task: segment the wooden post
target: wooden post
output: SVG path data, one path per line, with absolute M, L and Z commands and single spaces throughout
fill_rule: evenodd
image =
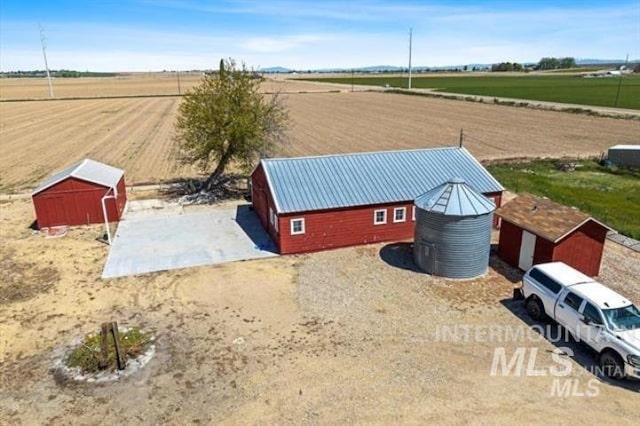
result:
M 126 367 L 126 361 L 121 345 L 118 329 L 117 322 L 112 322 L 110 325 L 112 334 L 113 336 L 116 356 L 117 366 L 119 370 L 124 370 Z
M 110 329 L 110 323 L 103 323 L 101 326 L 101 349 L 99 357 L 99 368 L 104 369 L 108 367 L 108 337 Z
M 117 323 L 118 322 L 104 323 L 101 326 L 101 350 L 99 358 L 99 369 L 107 369 L 109 362 L 109 335 L 111 334 L 114 344 L 115 355 L 118 369 L 123 371 L 126 367 L 126 361 L 120 340 L 120 338 Z

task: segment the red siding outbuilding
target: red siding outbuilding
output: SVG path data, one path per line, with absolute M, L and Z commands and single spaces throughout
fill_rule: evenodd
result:
M 498 253 L 501 258 L 511 265 L 526 270 L 536 264 L 557 261 L 561 261 L 590 276 L 598 276 L 607 233 L 610 228 L 578 210 L 555 203 L 545 198 L 524 194 L 511 201 L 495 212 L 501 219 Z
M 333 156 L 262 160 L 251 175 L 252 203 L 261 223 L 273 240 L 281 254 L 300 253 L 379 242 L 408 240 L 413 238 L 415 225 L 414 198 L 456 175 L 468 174 L 470 179 L 488 189 L 482 193 L 500 207 L 503 187 L 465 150 L 458 148 L 339 155 Z M 422 172 L 424 177 L 416 176 L 415 170 Z M 445 164 L 450 157 L 452 164 Z
M 87 159 L 68 168 L 52 176 L 40 185 L 32 195 L 38 228 L 58 226 L 70 226 L 92 224 L 105 222 L 104 211 L 106 211 L 108 222 L 120 221 L 127 200 L 124 174 L 122 170 Z

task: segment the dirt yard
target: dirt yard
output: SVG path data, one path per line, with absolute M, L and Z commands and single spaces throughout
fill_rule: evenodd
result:
M 640 121 L 623 120 L 420 97 L 378 93 L 308 93 L 284 94 L 284 99 L 292 114 L 287 144 L 280 154 L 288 156 L 431 147 L 458 144 L 460 127 L 465 133 L 464 145 L 480 159 L 526 156 L 597 155 L 613 144 L 635 143 L 640 130 Z M 190 165 L 178 164 L 174 148 L 173 126 L 180 97 L 158 98 L 100 99 L 30 102 L 0 102 L 0 192 L 29 190 L 54 171 L 87 157 L 125 169 L 128 184 L 155 183 L 176 178 L 196 176 L 200 171 Z M 273 85 L 290 85 L 301 84 L 315 87 L 314 83 L 273 81 Z
M 512 284 L 520 275 L 494 258 L 487 277 L 462 283 L 430 278 L 413 270 L 408 244 L 374 245 L 312 254 L 227 264 L 104 281 L 99 279 L 108 248 L 96 240 L 100 227 L 75 227 L 66 237 L 48 239 L 29 230 L 33 209 L 28 201 L 19 200 L 0 204 L 0 246 L 2 250 L 0 275 L 0 424 L 71 423 L 144 424 L 236 423 L 382 423 L 509 424 L 538 423 L 549 417 L 563 424 L 638 424 L 638 384 L 613 384 L 600 381 L 585 369 L 590 355 L 586 352 L 574 362 L 568 379 L 574 381 L 580 394 L 589 384 L 599 390 L 597 396 L 552 396 L 554 377 L 491 376 L 490 371 L 496 346 L 512 350 L 519 346 L 540 350 L 535 364 L 539 370 L 553 365 L 550 352 L 555 345 L 543 339 L 501 342 L 484 338 L 454 340 L 438 338 L 438 329 L 452 326 L 529 328 L 521 305 L 510 300 Z M 99 385 L 73 384 L 56 380 L 51 372 L 53 353 L 108 320 L 117 320 L 123 325 L 140 325 L 157 336 L 156 356 L 145 369 L 119 382 Z M 601 280 L 640 302 L 640 255 L 608 243 Z

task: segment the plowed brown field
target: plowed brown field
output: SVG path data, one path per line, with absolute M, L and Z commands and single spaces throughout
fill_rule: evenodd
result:
M 180 98 L 140 98 L 132 99 L 0 103 L 0 182 L 4 188 L 19 188 L 32 186 L 54 171 L 87 157 L 126 169 L 128 183 L 155 181 L 182 176 L 191 172 L 188 167 L 178 165 L 174 157 L 172 135 L 174 119 Z
M 66 78 L 52 79 L 55 98 L 132 96 L 178 95 L 192 88 L 200 82 L 202 77 L 202 73 L 181 73 L 179 77 L 174 73 L 151 73 L 147 74 L 136 74 L 113 77 L 87 78 Z M 47 80 L 43 78 L 1 78 L 0 83 L 0 100 L 33 99 L 48 99 L 49 95 Z M 337 86 L 330 83 L 321 83 L 298 80 L 286 80 L 281 76 L 275 76 L 263 80 L 262 89 L 267 92 L 281 91 L 285 92 L 294 91 L 336 90 Z
M 287 97 L 294 118 L 288 155 L 294 156 L 395 149 L 408 149 L 459 144 L 460 128 L 464 129 L 464 146 L 480 159 L 552 156 L 596 156 L 611 145 L 636 143 L 640 134 L 640 121 L 615 119 L 550 111 L 394 94 L 357 92 L 353 93 L 324 93 Z
M 287 146 L 283 148 L 282 155 L 292 156 L 457 145 L 461 127 L 465 133 L 464 145 L 480 159 L 571 155 L 576 156 L 597 155 L 611 145 L 637 142 L 640 129 L 640 121 L 594 117 L 583 115 L 392 94 L 347 92 L 290 94 L 284 97 L 292 117 Z M 125 169 L 128 183 L 148 183 L 195 175 L 197 169 L 177 164 L 172 140 L 173 126 L 180 97 L 158 98 L 100 99 L 37 102 L 0 102 L 0 183 L 3 191 L 33 188 L 37 182 L 51 173 L 85 157 L 108 163 Z

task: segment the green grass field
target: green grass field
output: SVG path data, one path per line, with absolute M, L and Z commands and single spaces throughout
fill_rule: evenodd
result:
M 491 174 L 508 189 L 517 193 L 526 192 L 547 197 L 554 201 L 570 206 L 574 206 L 600 220 L 627 236 L 640 240 L 640 173 L 619 169 L 612 169 L 600 166 L 594 161 L 587 160 L 576 162 L 580 165 L 572 172 L 564 172 L 557 169 L 561 160 L 538 160 L 534 162 L 502 164 L 495 164 L 487 167 Z
M 599 78 L 582 78 L 578 76 L 564 75 L 554 75 L 542 76 L 538 75 L 504 76 L 484 75 L 480 76 L 461 76 L 457 77 L 419 76 L 412 78 L 412 88 L 432 88 L 440 91 L 464 94 L 513 98 L 610 107 L 616 106 L 616 95 L 620 81 L 619 77 Z M 339 78 L 317 78 L 308 80 L 349 84 L 382 86 L 389 85 L 390 87 L 407 88 L 407 77 L 378 76 L 372 77 L 357 77 L 353 78 L 344 76 Z M 640 109 L 640 76 L 626 76 L 622 78 L 617 108 Z

